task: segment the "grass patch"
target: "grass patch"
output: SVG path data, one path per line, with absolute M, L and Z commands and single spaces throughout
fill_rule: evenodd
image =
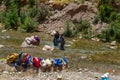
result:
M 18 31 L 7 31 L 7 35 L 11 36 L 10 37 L 9 39 L 4 39 L 0 38 L 0 44 L 2 44 L 6 46 L 2 48 L 0 48 L 0 58 L 6 58 L 8 54 L 16 52 L 17 53 L 19 53 L 21 51 L 28 53 L 33 56 L 41 57 L 46 58 L 57 58 L 66 57 L 68 59 L 70 67 L 70 70 L 76 70 L 80 68 L 87 68 L 96 70 L 100 70 L 101 72 L 101 66 L 106 68 L 111 68 L 112 64 L 113 65 L 119 65 L 120 63 L 120 53 L 119 55 L 120 50 L 120 46 L 118 43 L 118 49 L 114 50 L 112 50 L 107 47 L 108 43 L 96 42 L 89 40 L 78 40 L 72 43 L 71 47 L 65 47 L 65 51 L 62 51 L 58 49 L 56 49 L 51 52 L 46 52 L 42 51 L 43 46 L 47 44 L 52 44 L 53 38 L 53 36 L 47 35 L 43 33 L 22 33 Z M 36 48 L 21 48 L 20 46 L 22 42 L 23 40 L 24 42 L 25 37 L 28 37 L 35 34 L 38 35 L 40 37 L 41 41 L 40 46 L 39 46 Z M 65 38 L 67 45 L 67 41 L 72 41 L 73 38 Z M 84 50 L 89 52 L 82 53 L 79 51 Z M 86 58 L 85 59 L 81 59 L 82 56 L 86 56 Z M 117 69 L 117 68 L 118 67 L 114 66 L 112 68 Z M 89 51 L 93 51 L 92 53 Z M 110 66 L 106 66 L 109 64 Z
M 119 52 L 106 52 L 102 53 L 91 55 L 90 59 L 92 60 L 90 61 L 102 63 L 107 63 L 120 65 L 120 56 Z

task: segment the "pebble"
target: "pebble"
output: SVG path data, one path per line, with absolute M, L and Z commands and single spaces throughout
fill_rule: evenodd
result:
M 4 74 L 8 74 L 10 72 L 7 71 L 3 71 Z
M 4 47 L 4 45 L 0 45 L 0 48 Z

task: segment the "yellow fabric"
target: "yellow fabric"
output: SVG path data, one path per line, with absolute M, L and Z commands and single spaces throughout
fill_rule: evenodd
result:
M 50 66 L 52 65 L 52 61 L 51 63 L 50 59 L 46 59 L 45 61 L 49 67 Z
M 7 56 L 7 63 L 11 63 L 15 61 L 16 61 L 17 57 L 18 59 L 18 54 L 17 53 L 13 53 Z

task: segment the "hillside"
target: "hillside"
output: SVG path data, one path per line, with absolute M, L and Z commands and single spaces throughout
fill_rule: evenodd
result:
M 120 0 L 1 0 L 0 3 L 0 80 L 62 80 L 56 78 L 60 77 L 64 80 L 100 80 L 103 74 L 112 70 L 115 71 L 109 76 L 113 80 L 119 80 L 120 78 L 120 42 Z M 34 69 L 28 69 L 24 72 L 21 68 L 21 71 L 17 72 L 14 66 L 10 66 L 6 63 L 6 59 L 9 54 L 14 53 L 18 53 L 23 52 L 30 54 L 33 57 L 41 57 L 46 59 L 49 58 L 59 58 L 66 57 L 69 62 L 69 67 L 67 71 L 59 71 L 43 72 L 40 68 L 39 73 L 35 73 Z M 55 31 L 59 31 L 61 35 L 63 32 L 65 39 L 65 50 L 60 50 L 58 46 L 53 46 L 53 36 Z M 35 46 L 21 47 L 22 42 L 24 42 L 25 38 L 33 35 L 37 35 L 40 39 L 40 46 Z M 47 51 L 43 50 L 43 46 L 47 45 L 54 48 L 53 52 L 49 50 Z

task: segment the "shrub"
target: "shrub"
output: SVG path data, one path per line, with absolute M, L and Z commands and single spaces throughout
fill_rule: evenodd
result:
M 3 22 L 5 25 L 6 30 L 7 29 L 11 29 L 16 30 L 18 29 L 18 24 L 19 20 L 18 13 L 17 6 L 14 1 L 15 0 L 11 0 L 10 3 L 9 8 L 5 13 L 3 18 Z
M 109 3 L 111 0 L 99 0 L 100 3 L 103 4 Z
M 32 7 L 35 5 L 35 0 L 29 0 L 29 2 L 28 2 L 31 8 Z
M 99 15 L 102 21 L 104 22 L 108 22 L 109 20 L 109 16 L 110 18 L 111 13 L 114 9 L 109 5 L 105 4 L 102 4 L 102 6 L 101 4 L 99 8 L 100 12 L 99 10 Z
M 112 41 L 115 40 L 120 41 L 120 22 L 118 21 L 113 21 L 115 22 L 111 22 L 107 29 L 103 30 L 100 36 L 100 38 L 105 39 L 108 41 Z
M 90 38 L 92 35 L 91 27 L 89 22 L 86 20 L 84 20 L 80 19 L 80 21 L 74 24 L 76 25 L 74 27 L 72 33 L 73 36 L 78 36 L 81 32 L 82 34 L 84 39 L 85 38 Z
M 20 16 L 21 25 L 22 24 L 24 24 L 25 19 L 27 15 L 25 14 L 26 13 L 21 11 Z
M 90 23 L 88 22 L 89 21 L 83 20 L 80 22 L 82 27 L 82 31 L 86 30 L 86 29 L 90 28 Z
M 22 32 L 34 32 L 36 28 L 37 23 L 34 21 L 29 17 L 25 17 L 24 23 L 22 24 L 21 29 Z
M 99 0 L 99 4 L 116 4 L 117 0 Z
M 93 22 L 93 24 L 97 24 L 99 20 L 98 16 L 95 16 Z
M 7 7 L 11 6 L 10 5 L 10 0 L 4 0 L 6 8 Z
M 71 25 L 70 27 L 70 22 L 68 21 L 66 21 L 66 27 L 67 25 L 65 32 L 64 30 L 64 35 L 67 37 L 72 37 L 72 29 L 70 29 Z
M 38 7 L 33 6 L 35 7 L 31 8 L 29 8 L 29 16 L 34 18 L 37 14 L 39 11 Z
M 83 38 L 90 38 L 91 36 L 91 28 L 90 23 L 86 20 L 81 20 L 80 23 L 82 27 L 81 31 L 82 31 Z
M 118 14 L 117 13 L 116 20 L 120 21 L 120 14 Z
M 117 18 L 117 12 L 111 12 L 111 14 L 109 19 L 110 23 L 111 21 L 115 21 Z

